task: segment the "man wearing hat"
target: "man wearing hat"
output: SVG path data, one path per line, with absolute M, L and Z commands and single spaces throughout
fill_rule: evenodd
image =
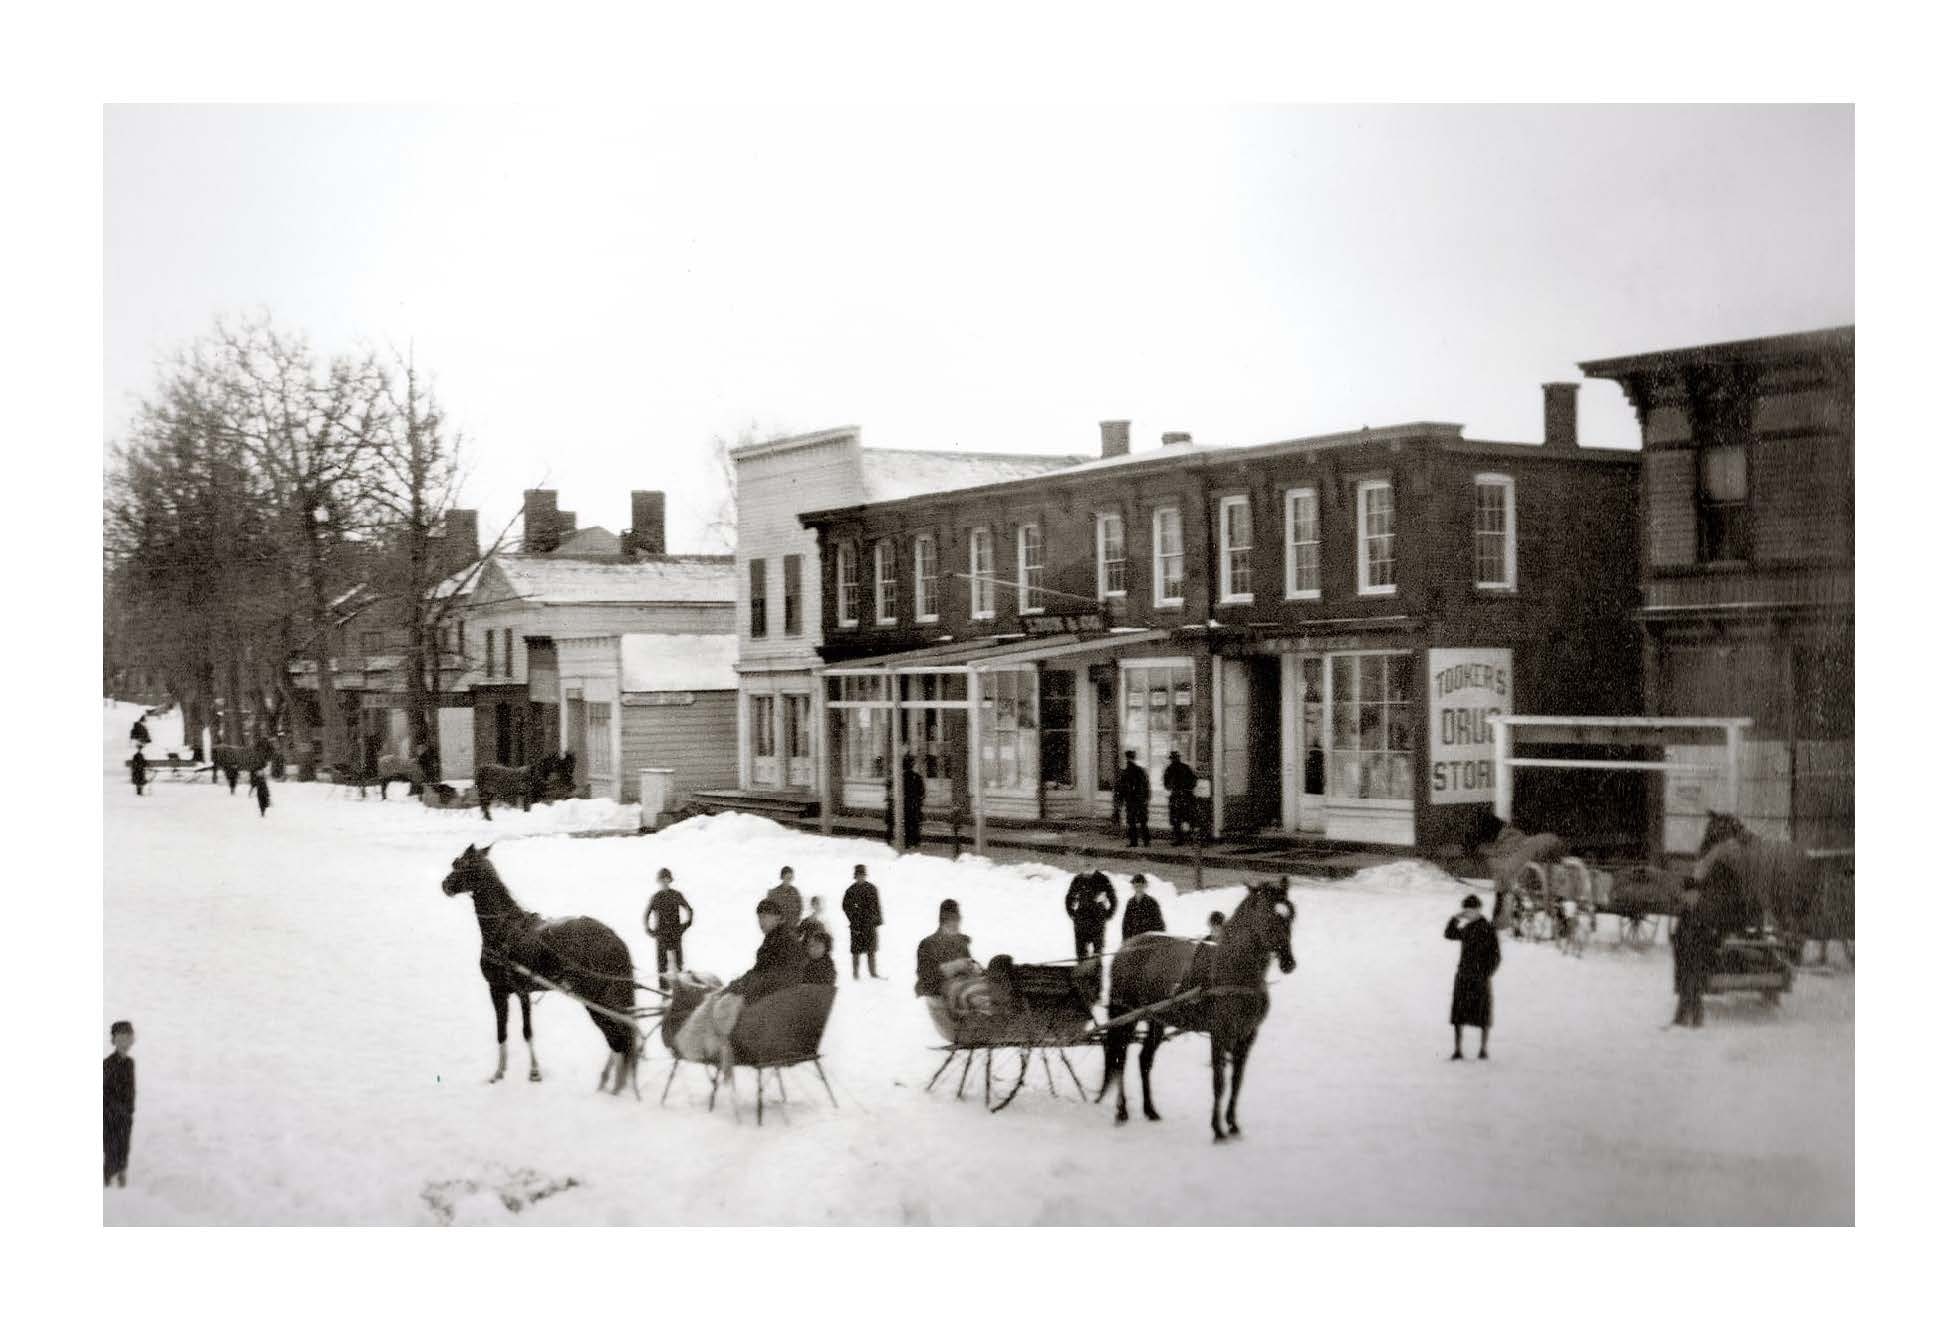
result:
M 1135 750 L 1127 750 L 1125 754 L 1125 764 L 1117 778 L 1114 793 L 1118 810 L 1125 824 L 1129 847 L 1149 846 L 1148 808 L 1151 790 L 1148 774 L 1137 762 Z
M 946 899 L 940 904 L 938 929 L 920 941 L 917 952 L 917 976 L 914 993 L 921 997 L 935 998 L 940 996 L 946 976 L 945 966 L 956 961 L 971 960 L 970 939 L 961 932 L 961 910 L 956 900 Z
M 1160 905 L 1149 892 L 1146 875 L 1139 873 L 1131 877 L 1132 895 L 1124 910 L 1121 933 L 1123 941 L 1148 932 L 1164 932 L 1166 928 Z
M 1488 1038 L 1492 1014 L 1491 976 L 1498 970 L 1501 957 L 1497 934 L 1491 923 L 1483 917 L 1481 899 L 1473 893 L 1462 900 L 1461 911 L 1447 923 L 1444 938 L 1461 942 L 1450 1015 L 1455 1039 L 1452 1060 L 1462 1060 L 1463 1029 L 1469 1025 L 1480 1030 L 1479 1059 L 1488 1059 Z
M 749 1002 L 800 982 L 804 966 L 804 953 L 794 924 L 787 919 L 775 898 L 765 897 L 754 908 L 763 938 L 757 949 L 754 967 L 729 985 L 727 991 Z

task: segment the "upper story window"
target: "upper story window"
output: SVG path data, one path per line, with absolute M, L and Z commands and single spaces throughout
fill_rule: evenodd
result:
M 751 638 L 764 638 L 767 634 L 767 560 L 759 558 L 749 560 L 748 566 L 750 623 L 749 632 Z
M 1358 592 L 1365 594 L 1393 594 L 1396 590 L 1395 507 L 1392 483 L 1385 480 L 1362 482 L 1357 489 L 1357 552 Z
M 1037 613 L 1043 611 L 1043 591 L 1041 585 L 1045 563 L 1045 549 L 1041 526 L 1037 523 L 1022 524 L 1018 531 L 1018 567 L 1017 588 L 1018 610 L 1022 613 Z
M 803 597 L 801 562 L 803 557 L 799 554 L 787 554 L 782 557 L 783 601 L 783 632 L 787 637 L 801 634 L 801 612 Z
M 1184 552 L 1181 511 L 1177 506 L 1156 508 L 1153 515 L 1153 601 L 1158 606 L 1177 606 L 1183 603 L 1184 575 Z
M 1746 561 L 1751 553 L 1748 462 L 1746 447 L 1740 444 L 1705 447 L 1699 452 L 1697 508 L 1698 516 L 1698 552 L 1702 562 Z
M 861 588 L 859 568 L 859 551 L 856 543 L 846 541 L 836 545 L 836 562 L 838 586 L 838 623 L 840 627 L 855 627 L 859 621 Z
M 995 613 L 996 567 L 994 557 L 993 533 L 990 528 L 981 527 L 971 530 L 969 538 L 969 555 L 971 614 L 975 620 L 991 619 Z
M 1097 591 L 1099 599 L 1125 596 L 1127 589 L 1127 563 L 1123 516 L 1119 513 L 1111 512 L 1097 515 Z
M 1247 603 L 1252 601 L 1252 518 L 1249 497 L 1242 495 L 1221 498 L 1219 516 L 1219 598 L 1223 603 Z
M 937 621 L 939 605 L 939 575 L 936 536 L 931 534 L 920 534 L 914 538 L 914 568 L 915 619 L 922 622 Z
M 1478 589 L 1513 591 L 1517 588 L 1516 550 L 1515 485 L 1511 477 L 1500 474 L 1478 474 L 1475 479 L 1475 517 L 1474 540 L 1475 584 Z
M 879 539 L 873 547 L 874 617 L 879 625 L 896 624 L 897 579 L 894 547 L 891 539 Z
M 486 676 L 493 678 L 497 676 L 496 669 L 495 636 L 494 629 L 486 628 L 483 633 L 484 641 L 483 670 Z
M 1316 599 L 1320 597 L 1321 534 L 1316 488 L 1309 487 L 1288 490 L 1285 496 L 1287 533 L 1287 573 L 1286 596 L 1290 599 Z

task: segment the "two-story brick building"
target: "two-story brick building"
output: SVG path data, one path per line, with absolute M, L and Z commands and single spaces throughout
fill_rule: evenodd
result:
M 850 426 L 758 442 L 731 450 L 737 505 L 736 567 L 741 601 L 739 652 L 740 761 L 739 791 L 707 794 L 707 806 L 799 814 L 816 805 L 814 703 L 819 697 L 821 577 L 817 537 L 803 526 L 798 515 L 813 508 L 891 501 L 918 494 L 984 485 L 1032 476 L 1085 461 L 1082 456 L 1035 456 L 943 451 L 870 450 L 863 447 L 860 428 Z
M 1200 447 L 1173 433 L 1159 449 L 1131 453 L 1127 422 L 1104 422 L 1102 457 L 1033 478 L 805 513 L 820 542 L 826 703 L 819 783 L 827 810 L 879 809 L 896 757 L 912 752 L 926 776 L 929 803 L 968 811 L 976 785 L 983 819 L 1046 822 L 1107 818 L 1123 751 L 1135 750 L 1155 786 L 1156 823 L 1164 819 L 1160 774 L 1174 749 L 1198 770 L 1219 829 L 1289 832 L 1345 842 L 1428 847 L 1460 843 L 1494 794 L 1488 715 L 1498 712 L 1625 714 L 1639 705 L 1638 558 L 1634 550 L 1640 456 L 1578 445 L 1575 386 L 1547 385 L 1544 444 L 1472 441 L 1454 424 L 1418 423 L 1246 447 Z
M 1753 720 L 1744 749 L 1740 813 L 1754 828 L 1820 848 L 1849 847 L 1853 836 L 1855 338 L 1852 326 L 1585 362 L 1584 374 L 1619 382 L 1639 417 L 1643 442 L 1640 625 L 1643 631 L 1648 714 L 1746 717 Z M 1696 780 L 1681 778 L 1667 785 L 1665 836 L 1669 849 L 1691 848 L 1709 801 Z

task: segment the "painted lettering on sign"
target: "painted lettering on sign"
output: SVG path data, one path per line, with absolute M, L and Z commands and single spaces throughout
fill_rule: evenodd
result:
M 1508 649 L 1443 649 L 1428 650 L 1430 801 L 1436 804 L 1492 802 L 1495 796 L 1495 732 L 1490 719 L 1512 711 L 1512 652 Z

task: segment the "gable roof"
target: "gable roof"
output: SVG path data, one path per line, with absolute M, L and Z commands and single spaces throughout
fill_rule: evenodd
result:
M 679 555 L 626 560 L 616 557 L 604 560 L 575 557 L 509 555 L 492 558 L 486 565 L 494 565 L 515 598 L 542 604 L 721 603 L 734 603 L 737 588 L 733 556 Z

